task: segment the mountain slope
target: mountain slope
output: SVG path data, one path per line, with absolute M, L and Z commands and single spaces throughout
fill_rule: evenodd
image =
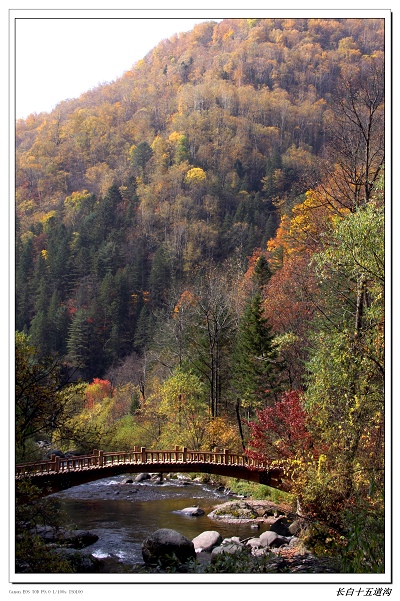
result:
M 29 332 L 42 353 L 58 353 L 81 365 L 85 375 L 101 375 L 108 366 L 134 350 L 142 352 L 150 340 L 154 314 L 175 301 L 197 268 L 211 260 L 220 264 L 234 256 L 241 262 L 274 236 L 281 216 L 302 199 L 305 192 L 322 181 L 329 134 L 329 115 L 344 71 L 358 68 L 366 57 L 379 57 L 383 50 L 383 22 L 370 19 L 230 19 L 217 23 L 202 23 L 189 32 L 163 41 L 116 82 L 97 87 L 75 100 L 61 102 L 50 114 L 33 115 L 16 123 L 16 176 L 17 252 L 16 256 L 17 328 Z

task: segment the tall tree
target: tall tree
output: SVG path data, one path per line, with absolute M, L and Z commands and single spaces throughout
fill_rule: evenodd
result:
M 80 308 L 74 314 L 69 327 L 67 341 L 67 347 L 68 355 L 74 366 L 82 371 L 85 377 L 91 377 L 102 371 L 102 364 L 103 354 L 101 351 L 101 347 L 96 345 L 93 321 L 87 309 Z
M 383 435 L 385 392 L 384 297 L 385 272 L 384 267 L 384 209 L 378 193 L 377 197 L 338 222 L 333 232 L 331 245 L 315 258 L 321 289 L 321 315 L 317 322 L 317 331 L 308 368 L 308 384 L 305 398 L 306 406 L 312 415 L 315 430 L 329 448 L 328 458 L 332 471 L 340 481 L 340 492 L 345 500 L 362 487 L 378 482 L 383 486 Z
M 264 314 L 261 294 L 257 292 L 247 306 L 239 325 L 235 354 L 234 379 L 234 389 L 240 400 L 241 406 L 246 410 L 247 418 L 253 417 L 255 410 L 272 403 L 278 399 L 278 391 L 280 387 L 281 364 L 278 360 L 278 354 L 271 328 Z
M 385 93 L 384 70 L 384 56 L 381 51 L 369 56 L 365 56 L 356 64 L 347 62 L 343 65 L 331 106 L 331 113 L 326 115 L 327 124 L 328 150 L 328 179 L 330 186 L 326 188 L 326 196 L 328 201 L 336 202 L 353 210 L 369 201 L 384 165 L 384 98 Z
M 167 444 L 190 444 L 190 448 L 201 450 L 206 430 L 207 423 L 210 418 L 207 405 L 207 388 L 197 375 L 177 369 L 172 373 L 171 377 L 164 381 L 161 387 L 160 394 L 161 398 L 160 409 L 166 420 L 165 432 L 162 438 Z
M 141 141 L 138 145 L 132 147 L 130 151 L 130 159 L 135 172 L 138 176 L 145 177 L 145 169 L 147 164 L 153 155 L 153 151 L 149 144 L 145 141 Z
M 190 327 L 191 334 L 190 338 L 189 357 L 190 363 L 196 371 L 207 383 L 209 394 L 209 405 L 211 416 L 216 417 L 220 414 L 223 407 L 223 400 L 226 396 L 229 367 L 229 347 L 232 342 L 236 325 L 236 319 L 233 310 L 233 300 L 229 293 L 226 277 L 221 271 L 212 265 L 199 279 L 198 284 L 193 287 L 193 296 L 195 301 L 192 307 L 192 319 Z
M 15 437 L 17 457 L 19 461 L 27 460 L 27 444 L 29 440 L 34 440 L 38 436 L 49 437 L 62 418 L 64 407 L 56 393 L 63 387 L 60 375 L 61 366 L 58 361 L 50 359 L 38 359 L 36 349 L 31 343 L 29 337 L 22 333 L 16 332 L 15 340 L 16 344 L 15 359 Z
M 16 311 L 16 326 L 20 332 L 28 328 L 32 308 L 31 305 L 28 283 L 31 277 L 33 269 L 33 254 L 34 250 L 32 236 L 31 234 L 23 243 L 17 236 L 16 245 L 16 260 L 15 283 Z

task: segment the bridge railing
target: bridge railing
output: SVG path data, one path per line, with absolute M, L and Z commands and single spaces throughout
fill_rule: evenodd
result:
M 35 462 L 20 464 L 16 465 L 16 476 L 22 476 L 40 474 L 47 474 L 74 471 L 81 471 L 87 469 L 91 469 L 95 467 L 103 467 L 99 465 L 98 457 L 94 455 L 90 456 L 85 456 L 69 458 L 62 458 L 58 456 L 53 456 L 50 461 Z
M 91 470 L 117 465 L 135 465 L 144 464 L 150 466 L 154 464 L 160 465 L 193 464 L 194 468 L 198 464 L 216 464 L 246 467 L 252 469 L 265 469 L 269 466 L 264 462 L 251 459 L 243 455 L 232 453 L 228 450 L 198 451 L 176 446 L 174 450 L 149 450 L 144 447 L 136 447 L 132 450 L 119 452 L 105 452 L 95 449 L 91 455 L 70 457 L 66 458 L 53 455 L 49 461 L 33 462 L 16 465 L 16 477 L 60 473 L 65 472 Z

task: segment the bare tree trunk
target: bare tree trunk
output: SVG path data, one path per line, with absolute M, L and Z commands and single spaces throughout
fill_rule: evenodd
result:
M 241 418 L 240 413 L 240 401 L 241 400 L 237 399 L 235 407 L 240 436 L 243 450 L 245 450 L 244 436 L 243 433 Z

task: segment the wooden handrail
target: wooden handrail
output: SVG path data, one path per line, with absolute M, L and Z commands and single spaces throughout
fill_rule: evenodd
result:
M 123 464 L 128 466 L 142 464 L 150 465 L 163 463 L 167 465 L 186 464 L 209 464 L 213 465 L 218 464 L 244 467 L 250 469 L 266 470 L 270 466 L 265 462 L 250 459 L 244 455 L 232 453 L 227 449 L 210 451 L 189 450 L 185 447 L 180 448 L 176 446 L 174 450 L 149 450 L 144 447 L 138 448 L 128 451 L 117 451 L 105 452 L 95 449 L 91 455 L 69 457 L 65 458 L 53 455 L 50 460 L 45 461 L 25 463 L 16 465 L 16 477 L 88 470 Z

